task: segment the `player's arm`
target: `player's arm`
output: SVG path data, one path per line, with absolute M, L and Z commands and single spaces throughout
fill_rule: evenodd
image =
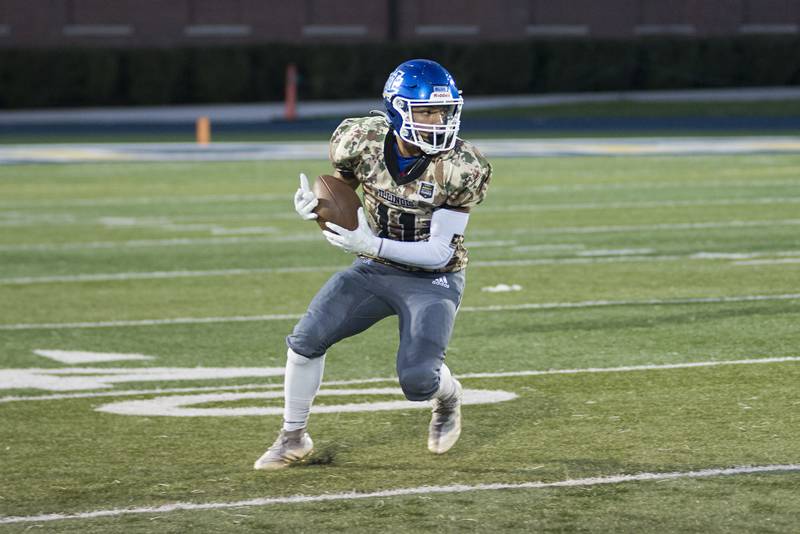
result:
M 410 242 L 405 242 L 386 239 L 382 239 L 377 255 L 393 261 L 429 269 L 443 268 L 451 259 L 455 251 L 456 238 L 464 235 L 469 217 L 467 212 L 454 209 L 440 209 L 433 212 L 431 223 L 431 230 L 429 239 L 424 241 Z
M 354 230 L 350 231 L 330 222 L 326 223 L 329 228 L 337 233 L 325 231 L 323 233 L 330 243 L 351 253 L 363 253 L 427 269 L 443 268 L 450 260 L 454 252 L 454 245 L 456 237 L 464 235 L 469 216 L 467 212 L 450 209 L 439 209 L 432 214 L 430 236 L 428 240 L 412 242 L 402 242 L 378 237 L 373 234 L 367 222 L 362 208 L 359 208 L 358 215 L 359 226 Z

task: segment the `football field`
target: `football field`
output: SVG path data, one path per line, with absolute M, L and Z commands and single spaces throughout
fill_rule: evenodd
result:
M 392 317 L 329 350 L 323 386 L 308 427 L 317 449 L 309 464 L 270 473 L 253 471 L 252 464 L 274 440 L 281 422 L 284 339 L 319 287 L 353 258 L 328 245 L 316 224 L 300 221 L 291 205 L 299 171 L 314 176 L 331 171 L 325 160 L 0 164 L 0 532 L 501 532 L 512 531 L 699 532 L 797 532 L 800 516 L 800 153 L 732 153 L 683 155 L 497 158 L 487 200 L 472 212 L 465 242 L 470 252 L 466 291 L 446 361 L 466 389 L 462 440 L 440 457 L 426 451 L 429 406 L 405 401 L 396 382 L 397 319 Z

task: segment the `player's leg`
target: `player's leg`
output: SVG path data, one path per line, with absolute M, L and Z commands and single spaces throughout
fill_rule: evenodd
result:
M 323 356 L 329 347 L 341 340 L 361 332 L 382 319 L 396 313 L 380 296 L 380 289 L 375 282 L 373 268 L 359 259 L 352 267 L 333 275 L 317 293 L 309 305 L 307 310 L 286 340 L 288 347 L 297 353 L 311 359 Z
M 329 347 L 341 340 L 361 332 L 382 319 L 394 313 L 391 308 L 373 293 L 369 281 L 364 279 L 361 273 L 348 270 L 334 276 L 317 294 L 304 315 L 287 338 L 288 351 L 285 378 L 285 393 L 284 430 L 291 431 L 306 427 L 311 404 L 319 389 L 322 380 L 325 356 Z
M 454 446 L 461 434 L 461 417 L 462 387 L 459 381 L 452 376 L 447 365 L 443 364 L 440 371 L 440 386 L 432 400 L 432 416 L 429 424 L 428 443 L 428 450 L 437 454 L 445 453 Z
M 287 340 L 288 347 L 284 387 L 284 420 L 283 427 L 275 443 L 255 464 L 255 469 L 272 469 L 281 468 L 306 457 L 312 452 L 313 443 L 306 430 L 310 408 L 321 384 L 326 350 L 340 340 L 360 332 L 393 313 L 392 309 L 373 294 L 367 268 L 357 261 L 354 266 L 333 276 L 319 291 Z
M 461 431 L 461 385 L 452 375 L 444 360 L 464 286 L 464 273 L 460 272 L 434 276 L 424 275 L 416 276 L 410 285 L 411 289 L 404 291 L 404 304 L 400 313 L 400 345 L 397 358 L 397 370 L 403 392 L 410 401 L 432 400 L 433 413 L 429 431 L 429 450 L 436 453 L 446 452 L 456 443 Z

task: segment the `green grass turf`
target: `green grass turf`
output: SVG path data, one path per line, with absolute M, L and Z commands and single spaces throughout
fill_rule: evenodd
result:
M 0 403 L 0 516 L 79 512 L 180 502 L 225 502 L 286 495 L 368 491 L 428 485 L 541 482 L 629 473 L 679 471 L 735 466 L 799 463 L 800 362 L 605 373 L 463 379 L 467 388 L 513 391 L 519 398 L 502 403 L 465 406 L 464 437 L 450 453 L 436 458 L 425 451 L 426 410 L 315 414 L 310 429 L 320 451 L 314 464 L 265 475 L 250 467 L 275 436 L 279 417 L 186 418 L 122 416 L 93 411 L 102 404 L 152 395 Z M 674 299 L 798 293 L 800 262 L 739 266 L 734 258 L 697 256 L 698 252 L 756 254 L 767 260 L 800 259 L 800 155 L 699 157 L 497 159 L 489 197 L 471 216 L 467 242 L 473 242 L 464 303 L 447 356 L 455 374 L 656 364 L 798 356 L 800 299 L 715 303 L 669 303 Z M 0 325 L 302 313 L 310 298 L 331 273 L 351 260 L 322 241 L 316 226 L 296 220 L 290 201 L 299 170 L 313 175 L 328 171 L 324 161 L 0 166 Z M 369 531 L 579 531 L 792 532 L 798 520 L 797 472 L 559 489 L 513 490 L 69 520 L 41 524 L 44 531 L 70 532 Z M 0 369 L 70 367 L 33 354 L 38 348 L 156 355 L 154 362 L 108 362 L 91 367 L 281 367 L 292 318 L 260 321 L 125 327 L 0 330 Z M 373 387 L 393 387 L 397 321 L 391 318 L 331 349 L 326 368 L 327 380 L 387 378 Z M 296 272 L 243 272 L 194 277 L 85 281 L 25 281 L 29 277 L 297 267 L 315 268 Z M 277 384 L 280 377 L 121 383 L 114 390 Z M 595 301 L 626 301 L 615 306 L 489 311 L 488 306 Z M 276 400 L 238 401 L 205 406 L 276 406 Z M 2 389 L 0 395 L 36 396 L 55 392 L 33 389 Z M 519 292 L 489 293 L 480 289 L 502 283 L 522 285 Z M 0 532 L 22 532 L 38 523 L 0 525 Z
M 133 533 L 203 531 L 211 524 L 224 531 L 313 532 L 394 532 L 425 531 L 448 532 L 588 532 L 607 531 L 633 533 L 648 532 L 756 532 L 773 533 L 792 532 L 800 518 L 797 512 L 775 513 L 785 509 L 798 508 L 797 475 L 749 476 L 745 479 L 675 481 L 652 483 L 631 483 L 624 486 L 528 491 L 508 490 L 494 496 L 483 492 L 452 495 L 402 497 L 351 502 L 319 503 L 300 505 L 275 505 L 261 510 L 245 509 L 202 512 L 178 512 L 171 514 L 64 522 L 59 525 L 59 532 L 123 531 Z M 656 507 L 664 511 L 656 519 L 651 512 Z M 744 499 L 747 505 L 729 506 Z

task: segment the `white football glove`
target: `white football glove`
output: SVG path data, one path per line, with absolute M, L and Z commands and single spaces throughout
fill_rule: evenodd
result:
M 318 197 L 310 190 L 308 179 L 304 173 L 300 173 L 300 187 L 296 192 L 294 196 L 294 206 L 296 211 L 302 219 L 307 220 L 317 219 L 317 214 L 312 212 L 318 204 Z
M 351 231 L 330 222 L 326 222 L 327 227 L 336 232 L 322 231 L 326 238 L 331 244 L 340 248 L 347 252 L 357 254 L 365 254 L 373 256 L 377 256 L 381 245 L 381 239 L 374 235 L 365 217 L 363 206 L 357 211 L 358 226 L 355 230 Z

